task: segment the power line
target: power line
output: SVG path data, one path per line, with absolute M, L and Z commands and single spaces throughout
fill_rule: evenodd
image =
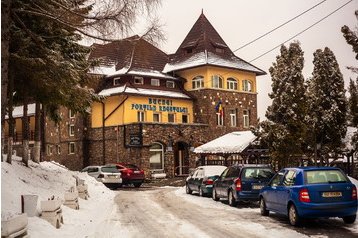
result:
M 264 34 L 251 41 L 236 49 L 232 52 L 235 52 L 253 43 L 269 34 L 275 31 L 285 25 L 296 19 L 301 16 L 313 9 L 320 5 L 321 4 L 327 1 L 328 0 L 324 0 L 322 1 L 308 9 L 296 16 L 287 21 L 271 30 Z
M 324 20 L 342 8 L 354 0 L 350 0 L 329 14 L 322 18 L 318 21 L 301 31 L 293 36 L 287 40 L 278 45 L 253 59 L 249 61 L 250 63 L 258 59 L 274 50 L 284 44 L 298 36 L 311 28 Z

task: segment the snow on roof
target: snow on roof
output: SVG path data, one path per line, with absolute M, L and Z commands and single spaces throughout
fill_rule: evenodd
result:
M 93 68 L 88 72 L 92 74 L 98 74 L 103 75 L 114 74 L 112 73 L 116 72 L 115 67 L 115 65 L 110 65 L 112 66 L 98 66 Z
M 351 142 L 352 142 L 352 136 L 357 132 L 358 128 L 354 127 L 347 127 L 347 130 L 345 138 L 344 137 L 343 142 L 345 145 L 345 149 L 349 150 L 351 150 L 349 151 L 354 150 L 354 147 Z
M 13 115 L 13 118 L 18 118 L 23 116 L 23 106 L 16 106 L 18 107 L 14 107 L 12 115 Z M 28 116 L 31 116 L 35 115 L 35 103 L 31 104 L 28 104 Z M 5 118 L 8 119 L 8 115 L 6 115 Z
M 238 69 L 242 70 L 251 71 L 260 74 L 264 74 L 265 72 L 244 61 L 239 58 L 234 56 L 229 59 L 225 59 L 211 52 L 204 51 L 206 52 L 200 52 L 195 54 L 189 58 L 183 61 L 174 63 L 167 63 L 164 68 L 163 72 L 167 73 L 168 72 L 175 71 L 188 68 L 204 65 L 212 65 L 225 67 Z
M 256 139 L 256 136 L 250 131 L 239 131 L 235 132 L 232 132 L 224 135 L 211 141 L 196 148 L 195 148 L 194 152 L 197 153 L 202 154 L 206 153 L 211 154 L 231 154 L 240 153 Z
M 171 91 L 157 90 L 153 89 L 133 88 L 125 86 L 121 86 L 121 87 L 112 88 L 108 89 L 105 89 L 100 92 L 99 91 L 99 95 L 104 96 L 109 96 L 121 93 L 125 93 L 143 95 L 159 96 L 177 98 L 183 98 L 190 99 L 190 97 L 184 93 Z

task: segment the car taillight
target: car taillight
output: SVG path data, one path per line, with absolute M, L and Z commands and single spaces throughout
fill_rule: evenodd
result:
M 299 192 L 299 200 L 300 202 L 304 202 L 308 203 L 312 201 L 310 201 L 309 193 L 307 188 L 303 188 L 305 189 L 301 189 Z
M 205 182 L 206 185 L 212 185 L 213 184 L 213 180 L 211 179 L 207 179 Z
M 242 183 L 241 185 L 241 181 L 238 177 L 235 181 L 236 191 L 241 191 Z
M 125 169 L 121 171 L 123 172 L 121 173 L 125 173 L 127 175 L 125 176 L 130 176 L 132 172 L 130 169 Z
M 99 174 L 98 178 L 104 178 L 104 174 Z
M 357 189 L 353 184 L 352 193 L 352 200 L 357 200 Z

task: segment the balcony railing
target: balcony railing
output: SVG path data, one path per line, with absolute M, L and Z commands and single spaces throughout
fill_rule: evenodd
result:
M 23 134 L 18 132 L 15 132 L 13 139 L 13 143 L 15 144 L 20 143 L 22 143 L 23 138 Z M 34 141 L 34 131 L 30 131 L 29 136 L 29 141 Z M 7 144 L 8 138 L 10 136 L 6 135 L 5 135 L 5 141 Z

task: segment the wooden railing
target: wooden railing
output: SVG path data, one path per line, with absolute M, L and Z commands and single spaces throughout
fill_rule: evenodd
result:
M 13 143 L 22 143 L 23 138 L 23 134 L 18 132 L 15 132 L 13 139 Z M 31 131 L 29 134 L 29 141 L 34 141 L 34 131 Z M 8 139 L 8 135 L 5 135 L 5 141 L 7 144 Z

